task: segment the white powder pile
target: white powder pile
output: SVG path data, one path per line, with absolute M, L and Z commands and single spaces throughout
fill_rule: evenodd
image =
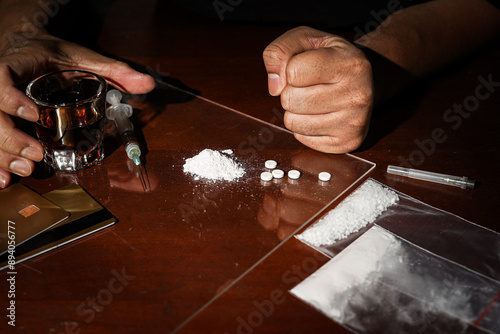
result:
M 369 179 L 345 199 L 334 209 L 329 212 L 316 223 L 308 228 L 302 234 L 295 236 L 300 240 L 315 247 L 332 244 L 338 240 L 345 238 L 351 234 L 358 231 L 362 228 L 371 223 L 390 206 L 398 202 L 399 198 L 397 194 L 393 191 L 384 187 L 380 184 L 373 180 Z
M 243 176 L 245 171 L 241 164 L 236 160 L 231 150 L 218 151 L 209 149 L 205 149 L 197 155 L 191 158 L 187 158 L 183 167 L 184 172 L 194 175 L 196 179 L 203 178 L 211 180 L 221 180 L 232 181 Z

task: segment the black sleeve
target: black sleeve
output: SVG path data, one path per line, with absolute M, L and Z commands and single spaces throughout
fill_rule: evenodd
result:
M 490 3 L 498 9 L 500 10 L 500 0 L 488 0 L 489 4 Z
M 321 27 L 329 28 L 363 24 L 367 22 L 371 25 L 377 25 L 389 15 L 404 8 L 431 0 L 309 0 L 240 0 L 236 1 L 218 0 L 171 0 L 179 5 L 197 13 L 223 21 L 243 21 L 268 24 L 272 23 L 277 24 L 281 23 L 314 25 Z

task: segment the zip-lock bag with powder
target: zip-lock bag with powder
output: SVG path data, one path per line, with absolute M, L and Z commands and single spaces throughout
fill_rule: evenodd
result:
M 329 244 L 315 245 L 307 241 L 310 229 L 318 229 L 317 222 L 296 237 L 330 257 L 334 256 L 347 240 L 350 244 L 330 261 L 315 273 L 291 290 L 293 294 L 337 322 L 356 332 L 365 333 L 399 333 L 404 332 L 453 333 L 500 333 L 500 234 L 474 224 L 452 214 L 435 208 L 370 179 L 345 199 L 352 205 L 339 205 L 322 218 L 323 226 L 347 223 L 341 219 L 365 219 L 377 211 L 377 205 L 372 206 L 372 212 L 357 213 L 346 212 L 362 204 L 357 203 L 373 200 L 373 191 L 366 187 L 366 183 L 380 190 L 378 201 L 391 203 L 397 194 L 397 202 L 378 213 L 374 219 L 356 235 Z M 336 209 L 335 220 L 326 220 Z M 330 226 L 324 229 L 337 232 L 334 227 Z

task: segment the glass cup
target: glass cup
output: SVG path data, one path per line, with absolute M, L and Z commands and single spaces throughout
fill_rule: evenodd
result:
M 103 139 L 106 122 L 105 111 L 105 97 L 107 86 L 106 81 L 98 75 L 90 72 L 78 70 L 66 70 L 45 74 L 32 81 L 26 89 L 26 94 L 39 106 L 40 116 L 35 125 L 38 138 L 44 148 L 44 161 L 56 170 L 69 171 L 76 171 L 90 167 L 100 163 L 104 159 L 103 144 Z

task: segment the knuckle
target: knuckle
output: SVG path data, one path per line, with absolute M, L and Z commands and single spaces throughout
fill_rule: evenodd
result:
M 351 57 L 351 70 L 355 73 L 365 76 L 368 74 L 371 76 L 372 70 L 372 66 L 369 60 L 363 55 L 364 56 L 355 57 Z
M 351 91 L 348 98 L 352 109 L 355 110 L 360 110 L 364 113 L 369 113 L 372 107 L 373 103 L 373 98 L 374 98 L 371 86 L 365 87 L 367 86 L 359 86 L 352 91 Z
M 359 148 L 361 145 L 363 141 L 363 136 L 354 136 L 354 137 L 347 139 L 344 143 L 344 141 L 339 142 L 337 145 L 337 152 L 335 153 L 346 153 L 351 152 Z
M 282 50 L 279 44 L 275 42 L 273 42 L 267 46 L 263 52 L 263 58 L 266 60 L 272 61 L 276 61 L 280 59 L 280 53 L 282 53 Z
M 119 60 L 113 59 L 113 63 L 115 66 L 129 69 L 131 67 L 128 64 L 123 61 Z
M 302 25 L 292 29 L 291 31 L 300 32 L 304 31 L 308 31 L 313 30 L 313 29 L 307 26 Z
M 328 149 L 329 153 L 344 153 L 339 151 L 339 149 L 341 145 L 340 138 L 339 138 L 335 136 L 330 136 L 328 139 Z
M 18 151 L 17 147 L 17 143 L 16 139 L 10 131 L 6 132 L 4 132 L 1 139 L 0 149 L 10 153 L 14 153 Z
M 15 127 L 15 124 L 11 117 L 2 111 L 2 109 L 0 106 L 0 140 L 3 135 L 5 131 L 9 131 L 11 129 Z
M 285 89 L 282 90 L 280 98 L 282 107 L 285 110 L 291 110 L 291 95 L 290 88 L 289 90 L 286 86 Z
M 286 75 L 288 83 L 292 85 L 298 85 L 298 84 L 301 80 L 301 75 L 304 71 L 303 70 L 305 66 L 305 64 L 297 59 L 297 57 L 292 57 L 294 58 L 291 58 L 286 68 Z
M 263 52 L 262 56 L 264 61 L 267 65 L 274 66 L 278 65 L 285 60 L 284 55 L 286 54 L 286 50 L 278 43 L 277 42 L 273 42 L 267 46 Z
M 361 136 L 357 136 L 352 140 L 347 143 L 345 150 L 346 154 L 347 152 L 351 152 L 359 148 L 361 145 L 363 141 L 363 137 Z
M 11 114 L 15 113 L 15 106 L 14 108 L 15 102 L 13 98 L 12 99 L 12 94 L 10 94 L 6 93 L 7 87 L 0 87 L 0 112 L 5 112 Z
M 356 115 L 352 117 L 349 119 L 347 124 L 349 128 L 353 131 L 357 133 L 362 133 L 363 131 L 367 126 L 369 120 L 366 114 L 362 113 L 361 115 Z
M 284 119 L 283 120 L 285 127 L 291 131 L 294 131 L 294 127 L 293 114 L 291 113 L 292 112 L 286 111 L 284 115 Z
M 357 132 L 353 134 L 348 133 L 341 135 L 333 135 L 329 136 L 327 142 L 326 147 L 326 152 L 331 153 L 339 154 L 351 152 L 359 148 L 364 141 L 365 135 L 361 132 Z

